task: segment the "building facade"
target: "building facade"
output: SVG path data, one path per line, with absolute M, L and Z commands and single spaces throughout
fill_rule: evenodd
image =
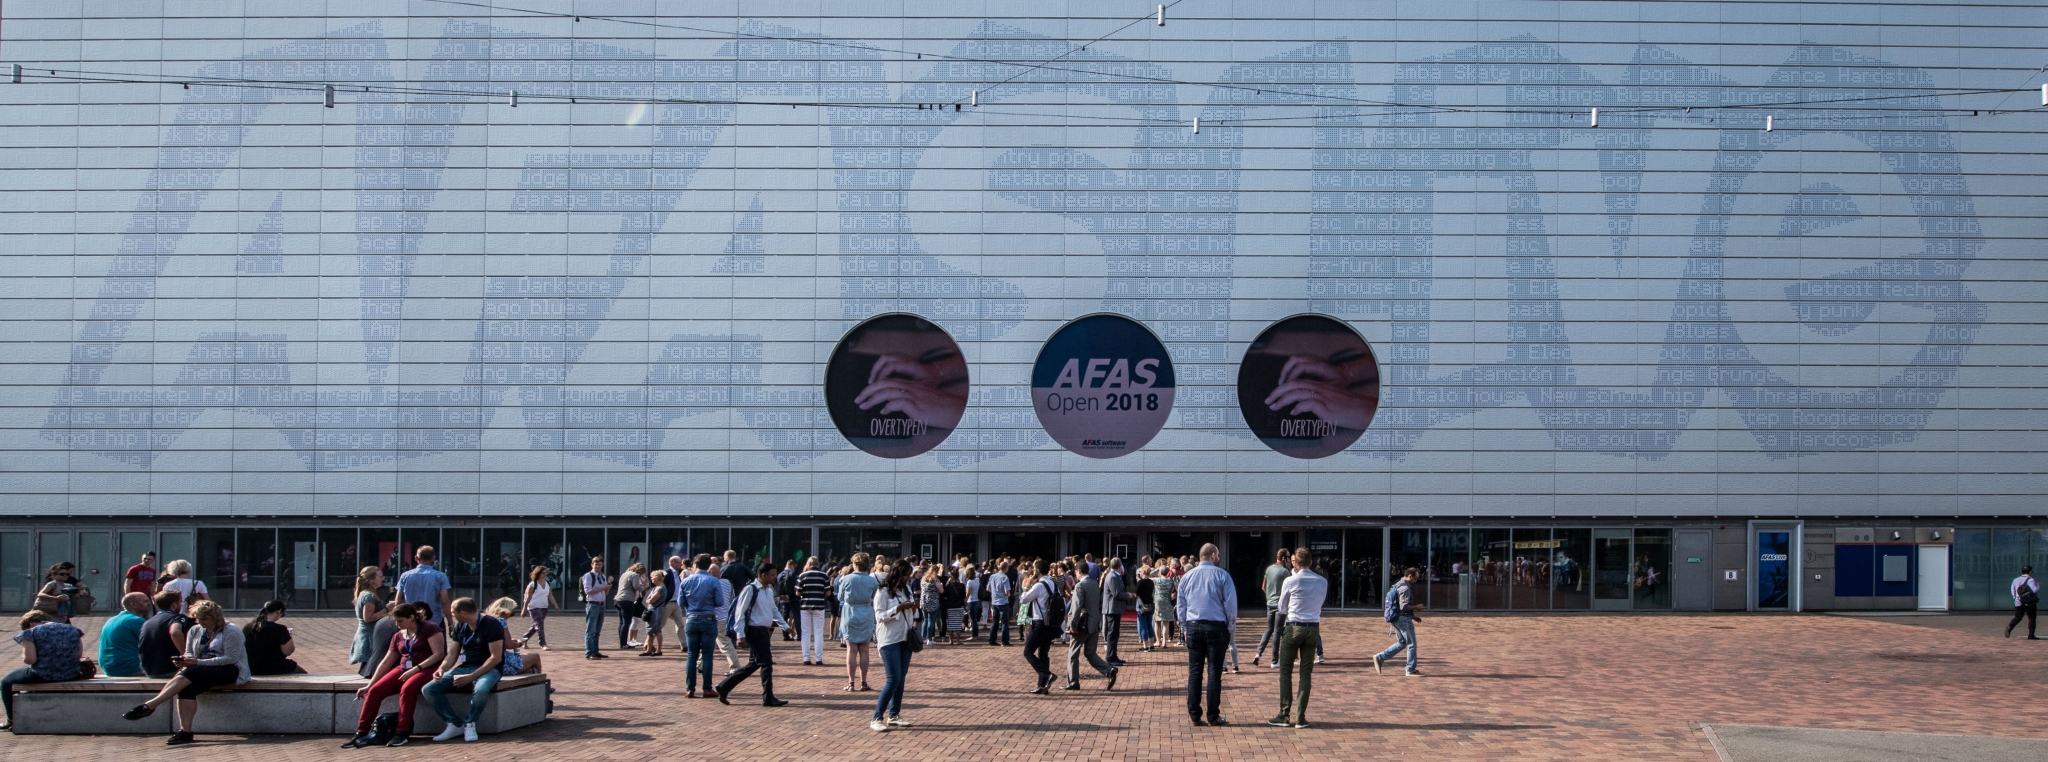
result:
M 117 3 L 45 0 L 0 8 L 0 432 L 0 605 L 17 606 L 54 559 L 112 580 L 141 547 L 189 558 L 242 608 L 272 596 L 325 607 L 359 565 L 390 564 L 421 543 L 446 548 L 459 583 L 486 592 L 510 569 L 730 546 L 765 559 L 853 552 L 1179 554 L 1216 540 L 1240 569 L 1307 543 L 1340 575 L 1345 606 L 1373 607 L 1395 567 L 1426 567 L 1438 609 L 1996 608 L 2020 562 L 2048 558 L 2041 223 L 2044 9 L 2032 5 L 1762 2 L 1139 4 L 990 2 L 965 11 L 889 2 Z

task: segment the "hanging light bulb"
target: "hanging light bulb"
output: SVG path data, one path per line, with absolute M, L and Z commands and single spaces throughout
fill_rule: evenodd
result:
M 1162 4 L 1157 6 L 1156 26 L 1164 26 L 1164 5 Z
M 1766 120 L 1765 131 L 1769 132 L 1773 131 L 1774 125 L 1774 116 L 1767 115 Z
M 978 107 L 978 90 L 974 90 L 976 91 L 971 91 L 971 98 L 970 105 Z
M 516 90 L 509 93 L 508 104 L 511 107 L 516 108 L 519 104 L 519 95 Z
M 331 109 L 335 107 L 335 88 L 331 85 L 325 85 L 324 89 L 323 104 L 325 108 Z
M 1599 126 L 1599 116 L 1597 107 L 1591 109 L 1590 114 L 1590 126 L 1596 128 Z
M 1195 116 L 1192 121 L 1193 134 L 1199 134 L 1200 129 L 1199 116 Z

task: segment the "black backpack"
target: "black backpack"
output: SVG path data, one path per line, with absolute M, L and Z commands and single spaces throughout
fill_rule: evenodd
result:
M 395 711 L 378 714 L 373 720 L 372 729 L 367 741 L 369 745 L 381 745 L 393 739 L 396 733 L 396 722 L 398 715 Z
M 2017 593 L 2019 604 L 2023 606 L 2036 606 L 2039 602 L 2039 595 L 2032 585 L 2024 582 L 2017 587 Z M 2031 583 L 2031 577 L 2026 581 Z
M 1066 601 L 1057 586 L 1047 580 L 1039 582 L 1039 584 L 1048 586 L 1049 592 L 1046 599 L 1046 614 L 1043 620 L 1050 625 L 1057 626 L 1063 624 L 1066 618 Z

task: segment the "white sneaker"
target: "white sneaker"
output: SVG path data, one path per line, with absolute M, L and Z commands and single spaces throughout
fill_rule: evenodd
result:
M 464 726 L 460 724 L 448 724 L 442 732 L 431 739 L 436 742 L 444 742 L 453 740 L 463 734 L 464 730 Z
M 465 742 L 475 742 L 479 740 L 479 735 L 474 723 L 463 725 L 462 735 Z
M 907 727 L 913 724 L 909 721 L 904 719 L 899 716 L 892 716 L 887 719 L 886 724 L 893 727 Z
M 887 723 L 881 720 L 872 720 L 869 725 L 870 729 L 875 732 L 887 732 L 891 729 Z
M 1314 663 L 1318 664 L 1322 664 L 1326 661 L 1325 657 L 1319 656 L 1315 658 Z

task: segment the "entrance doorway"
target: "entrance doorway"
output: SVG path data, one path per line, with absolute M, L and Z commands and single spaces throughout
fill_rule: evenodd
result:
M 1798 597 L 1799 586 L 1794 583 L 1800 573 L 1798 556 L 1792 551 L 1801 545 L 1800 535 L 1801 524 L 1794 522 L 1754 522 L 1750 525 L 1751 569 L 1750 603 L 1753 611 L 1797 611 L 1801 609 Z
M 1592 609 L 1597 610 L 1627 610 L 1631 608 L 1631 547 L 1632 531 L 1625 529 L 1595 529 L 1593 537 L 1593 594 Z
M 1057 558 L 1057 537 L 1055 532 L 992 532 L 988 534 L 991 558 L 1006 555 L 1016 559 L 1040 559 L 1049 562 Z
M 1229 538 L 1225 568 L 1230 574 L 1236 587 L 1240 608 L 1261 608 L 1265 602 L 1262 586 L 1265 568 L 1273 560 L 1272 532 L 1231 532 Z
M 1194 531 L 1164 531 L 1151 533 L 1152 554 L 1157 558 L 1187 556 L 1199 560 L 1199 550 L 1205 544 L 1216 543 L 1217 537 L 1216 532 Z
M 1919 579 L 1918 590 L 1918 609 L 1925 611 L 1945 611 L 1949 609 L 1950 585 L 1950 574 L 1949 545 L 1919 545 L 1918 552 Z

